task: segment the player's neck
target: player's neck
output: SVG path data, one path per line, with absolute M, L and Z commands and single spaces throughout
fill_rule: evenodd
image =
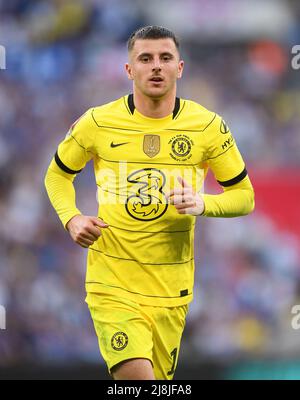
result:
M 173 113 L 175 103 L 176 95 L 176 91 L 173 93 L 167 95 L 166 97 L 157 99 L 150 98 L 135 90 L 133 94 L 134 100 L 134 104 L 138 112 L 146 117 L 151 118 L 163 118 Z

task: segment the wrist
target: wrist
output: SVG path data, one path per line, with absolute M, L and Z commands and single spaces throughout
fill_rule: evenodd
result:
M 76 214 L 72 216 L 65 224 L 65 228 L 68 232 L 69 230 L 70 224 L 71 224 L 75 217 L 79 216 L 80 215 L 82 214 Z
M 201 213 L 200 212 L 199 216 L 204 216 L 205 210 L 205 204 L 203 204 L 203 209 Z
M 202 211 L 197 215 L 199 216 L 203 216 L 205 212 L 205 206 L 204 195 L 202 195 L 199 193 L 198 193 L 201 200 L 199 207 L 201 211 L 202 208 Z

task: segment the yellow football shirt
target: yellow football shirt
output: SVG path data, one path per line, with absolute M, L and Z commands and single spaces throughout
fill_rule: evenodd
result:
M 141 304 L 172 307 L 188 303 L 192 300 L 194 275 L 194 229 L 196 216 L 178 214 L 174 206 L 167 203 L 165 196 L 170 189 L 179 185 L 176 178 L 180 175 L 193 185 L 198 192 L 201 188 L 208 168 L 211 168 L 218 182 L 225 187 L 242 181 L 247 175 L 244 163 L 233 138 L 226 124 L 221 117 L 192 101 L 176 98 L 174 110 L 172 114 L 164 118 L 156 119 L 145 117 L 138 112 L 134 105 L 133 95 L 128 95 L 108 104 L 90 109 L 73 125 L 65 139 L 59 146 L 55 158 L 56 163 L 65 174 L 78 174 L 89 160 L 93 159 L 99 204 L 99 217 L 109 224 L 108 228 L 102 230 L 102 235 L 88 250 L 86 281 L 86 292 L 109 293 L 136 301 Z

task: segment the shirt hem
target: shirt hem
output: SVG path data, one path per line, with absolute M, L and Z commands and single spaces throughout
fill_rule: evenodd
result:
M 171 297 L 153 297 L 145 295 L 135 293 L 131 293 L 121 288 L 117 288 L 103 285 L 98 283 L 86 283 L 85 287 L 87 293 L 107 294 L 118 296 L 117 297 L 131 300 L 139 304 L 152 306 L 171 307 L 175 307 L 188 304 L 193 300 L 193 292 L 185 296 Z

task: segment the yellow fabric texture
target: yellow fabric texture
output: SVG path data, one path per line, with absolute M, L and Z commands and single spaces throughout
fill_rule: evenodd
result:
M 252 185 L 248 176 L 240 182 L 229 187 L 225 187 L 223 193 L 216 195 L 204 194 L 203 197 L 205 204 L 205 210 L 203 215 L 209 217 L 224 217 L 228 218 L 237 216 L 237 215 L 241 216 L 249 214 L 254 208 L 254 193 Z
M 181 175 L 199 192 L 209 167 L 217 179 L 224 186 L 243 174 L 245 165 L 231 133 L 220 116 L 189 100 L 180 99 L 177 112 L 160 119 L 147 118 L 131 107 L 128 95 L 115 101 L 89 110 L 72 126 L 66 137 L 58 146 L 56 157 L 51 163 L 46 175 L 45 184 L 50 199 L 64 226 L 71 217 L 81 212 L 76 206 L 73 179 L 89 160 L 93 160 L 99 203 L 98 216 L 110 226 L 102 231 L 102 235 L 88 250 L 86 285 L 87 292 L 107 293 L 148 305 L 173 307 L 189 303 L 193 296 L 194 270 L 194 229 L 196 217 L 189 215 L 179 215 L 173 205 L 168 204 L 165 195 L 171 189 L 179 186 L 176 176 Z M 253 191 L 248 177 L 225 189 L 225 193 L 213 196 L 205 194 L 205 215 L 222 217 L 244 215 L 253 208 Z
M 188 308 L 187 305 L 176 307 L 157 307 L 144 305 L 140 305 L 128 299 L 120 301 L 114 295 L 107 295 L 88 293 L 86 298 L 97 335 L 99 344 L 100 351 L 108 367 L 109 374 L 114 366 L 123 361 L 135 358 L 142 358 L 149 359 L 153 366 L 154 374 L 156 379 L 169 380 L 173 379 L 174 373 L 176 369 L 182 334 L 185 324 L 185 319 Z
M 60 218 L 65 228 L 68 221 L 74 216 L 78 214 L 81 214 L 80 210 L 76 207 L 76 196 L 75 189 L 73 183 L 75 175 L 71 175 L 66 173 L 60 169 L 57 165 L 54 160 L 52 160 L 45 178 L 45 185 L 47 189 L 50 201 Z

